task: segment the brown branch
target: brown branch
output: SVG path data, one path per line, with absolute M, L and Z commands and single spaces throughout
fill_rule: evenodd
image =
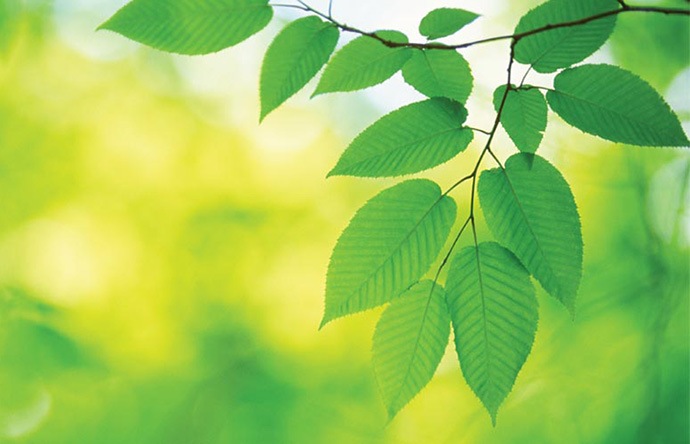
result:
M 302 1 L 298 0 L 301 5 L 271 4 L 276 7 L 286 7 L 298 9 L 315 14 L 330 22 L 343 31 L 370 37 L 379 41 L 390 48 L 398 48 L 402 47 L 420 49 L 430 49 L 453 50 L 468 48 L 476 45 L 510 39 L 516 42 L 526 37 L 557 29 L 583 25 L 587 23 L 627 12 L 661 13 L 667 15 L 681 15 L 690 16 L 690 9 L 666 8 L 647 6 L 630 6 L 622 0 L 617 1 L 622 5 L 620 9 L 608 11 L 580 19 L 552 24 L 519 33 L 498 36 L 452 45 L 446 45 L 438 43 L 416 43 L 412 42 L 404 43 L 390 41 L 379 36 L 374 32 L 369 32 L 347 25 L 336 20 L 328 14 L 323 13 L 313 8 Z

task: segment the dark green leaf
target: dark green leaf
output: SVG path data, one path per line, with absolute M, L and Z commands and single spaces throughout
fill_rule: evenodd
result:
M 547 97 L 551 108 L 568 123 L 588 133 L 616 142 L 645 146 L 687 146 L 689 143 L 677 117 L 659 94 L 647 83 L 632 73 L 613 65 L 584 65 L 563 71 L 554 80 L 554 91 L 549 91 Z
M 394 417 L 412 398 L 424 388 L 431 379 L 444 353 L 450 334 L 450 319 L 442 286 L 427 280 L 415 285 L 396 300 L 386 309 L 376 327 L 373 344 L 373 361 L 379 384 L 390 418 Z
M 429 97 L 445 97 L 461 103 L 466 102 L 473 88 L 473 78 L 469 64 L 456 50 L 417 50 L 403 68 L 403 74 L 405 81 L 421 93 Z
M 451 197 L 441 195 L 440 187 L 433 182 L 419 179 L 406 181 L 384 191 L 372 199 L 359 210 L 342 234 L 333 251 L 327 274 L 325 313 L 321 326 L 336 318 L 379 306 L 396 298 L 424 275 L 438 255 L 446 240 L 455 220 L 457 207 Z
M 617 19 L 614 15 L 596 20 L 583 25 L 563 27 L 525 37 L 519 40 L 515 48 L 515 58 L 518 62 L 532 65 L 536 71 L 543 73 L 549 73 L 581 61 L 592 54 L 602 46 L 610 35 Z M 616 0 L 550 0 L 530 11 L 521 19 L 514 33 L 521 33 L 553 24 L 574 21 L 619 8 L 620 6 Z
M 237 44 L 263 29 L 271 20 L 273 11 L 266 0 L 134 0 L 126 5 L 99 28 L 114 31 L 128 38 L 163 51 L 191 55 L 212 53 Z
M 437 98 L 408 105 L 385 116 L 375 123 L 356 138 L 343 154 L 338 163 L 328 176 L 345 175 L 365 177 L 378 177 L 395 176 L 419 172 L 438 165 L 447 161 L 465 149 L 473 138 L 472 131 L 462 126 L 467 116 L 467 112 L 461 104 L 447 99 Z
M 530 153 L 534 153 L 540 145 L 547 123 L 548 107 L 543 95 L 538 89 L 520 90 L 511 89 L 508 93 L 501 115 L 501 124 L 520 151 Z M 503 85 L 494 92 L 494 104 L 496 111 L 498 111 L 507 86 Z
M 558 299 L 574 314 L 575 301 L 582 273 L 583 245 L 579 216 L 575 202 L 569 186 L 558 170 L 541 157 L 529 154 L 517 154 L 508 159 L 504 170 L 498 169 L 483 171 L 478 184 L 478 194 L 487 224 L 498 241 L 515 253 L 529 271 L 541 283 L 545 290 Z
M 451 8 L 440 8 L 432 11 L 424 17 L 420 24 L 419 30 L 421 34 L 431 40 L 437 39 L 451 35 L 457 32 L 465 26 L 477 19 L 479 15 L 472 12 L 461 9 Z
M 529 274 L 513 254 L 496 243 L 482 243 L 477 247 L 469 247 L 462 250 L 454 257 L 448 273 L 447 288 L 447 299 L 453 325 L 457 353 L 465 379 L 491 415 L 494 425 L 499 406 L 511 391 L 517 376 L 531 350 L 538 322 L 538 305 Z
M 357 38 L 338 51 L 327 66 L 319 84 L 313 96 L 331 92 L 338 92 L 353 91 L 370 87 L 382 83 L 398 72 L 412 55 L 412 50 L 408 48 L 392 48 L 369 36 L 362 36 Z M 386 40 L 401 43 L 407 43 L 408 39 L 405 35 L 397 31 L 378 31 L 377 35 Z
M 306 85 L 308 81 L 312 79 L 328 60 L 335 48 L 339 37 L 339 32 L 337 28 L 314 16 L 310 16 L 295 21 L 286 27 L 275 39 L 267 51 L 262 67 L 260 88 L 261 96 L 261 119 L 280 105 Z

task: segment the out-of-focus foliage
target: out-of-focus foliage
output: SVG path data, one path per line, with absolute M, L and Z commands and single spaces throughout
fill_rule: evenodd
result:
M 210 67 L 197 59 L 182 59 L 128 46 L 96 56 L 69 37 L 84 19 L 90 32 L 103 18 L 81 13 L 76 1 L 43 2 L 0 0 L 0 293 L 0 442 L 15 443 L 355 443 L 506 443 L 687 442 L 689 381 L 688 158 L 678 151 L 612 146 L 557 124 L 549 126 L 540 150 L 556 161 L 573 186 L 582 217 L 586 256 L 576 320 L 540 290 L 540 327 L 531 354 L 495 429 L 461 376 L 449 349 L 432 383 L 386 428 L 386 413 L 374 386 L 369 350 L 375 315 L 349 318 L 318 333 L 328 257 L 335 240 L 354 210 L 383 186 L 342 180 L 327 182 L 323 178 L 345 144 L 333 135 L 351 109 L 334 110 L 335 122 L 298 102 L 266 119 L 265 130 L 251 125 L 259 114 L 256 87 L 243 86 L 217 98 L 195 84 L 189 65 Z M 664 91 L 688 65 L 683 40 L 662 25 L 636 26 L 634 18 L 621 16 L 609 54 Z M 225 54 L 236 77 L 261 59 L 251 48 Z M 461 156 L 436 173 L 436 179 L 450 184 L 467 159 Z M 496 85 L 480 84 L 476 91 L 486 106 Z M 507 27 L 515 16 L 510 5 L 504 12 Z M 632 39 L 621 30 L 627 27 L 645 38 Z M 637 58 L 641 52 L 664 63 L 651 63 Z M 74 20 L 65 20 L 60 10 L 71 7 Z

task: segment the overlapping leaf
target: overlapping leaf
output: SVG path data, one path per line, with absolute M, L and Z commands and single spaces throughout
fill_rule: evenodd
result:
M 647 83 L 634 74 L 615 66 L 602 64 L 598 65 L 585 65 L 565 70 L 555 77 L 554 90 L 546 93 L 551 108 L 568 123 L 588 133 L 616 142 L 645 146 L 688 146 L 689 142 L 681 126 L 678 118 L 660 95 Z
M 421 34 L 432 40 L 437 39 L 451 35 L 457 32 L 465 26 L 477 19 L 479 15 L 472 12 L 456 8 L 440 8 L 432 11 L 425 16 L 420 24 L 419 30 Z
M 503 127 L 521 152 L 534 153 L 538 148 L 542 140 L 547 123 L 548 109 L 546 101 L 542 93 L 536 89 L 520 90 L 511 89 L 506 97 L 500 120 Z M 507 87 L 505 85 L 498 88 L 494 94 L 494 105 L 498 112 Z
M 376 177 L 395 176 L 423 171 L 447 161 L 465 149 L 473 138 L 472 131 L 462 126 L 467 116 L 467 112 L 461 104 L 442 98 L 436 98 L 408 105 L 385 116 L 375 123 L 356 138 L 343 154 L 338 163 L 328 175 L 345 175 L 367 177 Z
M 362 36 L 357 38 L 338 51 L 327 66 L 313 96 L 331 92 L 338 92 L 353 91 L 370 87 L 383 82 L 398 72 L 412 55 L 412 49 L 401 47 L 392 48 L 369 36 Z M 385 40 L 400 43 L 407 43 L 408 39 L 405 35 L 397 31 L 378 31 L 377 35 Z
M 509 158 L 504 168 L 483 171 L 478 184 L 478 194 L 487 224 L 495 237 L 501 244 L 512 250 L 529 271 L 540 282 L 544 289 L 559 300 L 574 314 L 575 301 L 582 273 L 583 246 L 579 215 L 569 186 L 559 171 L 544 159 L 535 155 L 520 153 Z
M 531 35 L 519 40 L 515 48 L 515 58 L 518 62 L 532 65 L 536 71 L 543 73 L 549 73 L 581 61 L 592 54 L 602 46 L 610 35 L 615 25 L 616 17 L 610 16 L 576 26 L 563 27 Z M 575 21 L 619 8 L 620 6 L 616 0 L 550 0 L 530 11 L 522 17 L 515 31 L 516 34 L 559 23 Z
M 237 44 L 263 29 L 271 20 L 273 11 L 266 0 L 134 0 L 122 8 L 99 28 L 114 31 L 126 37 L 152 47 L 169 52 L 191 55 L 212 53 Z
M 440 187 L 433 182 L 422 179 L 405 181 L 380 193 L 361 208 L 341 235 L 333 251 L 327 274 L 325 314 L 321 326 L 336 318 L 379 306 L 396 298 L 424 275 L 439 253 L 447 238 L 456 216 L 456 206 L 451 197 L 441 195 Z
M 538 305 L 528 273 L 515 256 L 509 251 L 495 243 L 482 243 L 477 247 L 469 247 L 462 250 L 454 257 L 448 273 L 447 286 L 447 299 L 453 325 L 457 353 L 465 379 L 487 409 L 495 423 L 499 406 L 512 389 L 518 373 L 530 352 L 537 327 L 538 317 Z
M 394 417 L 431 379 L 444 353 L 450 334 L 450 319 L 445 300 L 445 294 L 441 286 L 430 281 L 423 281 L 414 286 L 399 298 L 393 301 L 380 318 L 375 331 L 373 345 L 373 360 L 379 384 L 390 418 Z
M 445 97 L 461 103 L 466 102 L 473 88 L 473 79 L 470 66 L 463 56 L 456 51 L 448 50 L 430 49 L 432 50 L 417 50 L 403 68 L 403 74 L 405 81 L 421 93 L 429 97 Z
M 312 79 L 328 60 L 335 48 L 339 35 L 338 29 L 331 24 L 323 22 L 319 17 L 311 16 L 297 20 L 289 25 L 278 35 L 270 46 L 264 59 L 261 75 L 260 89 L 261 101 L 261 120 L 272 111 L 301 89 Z

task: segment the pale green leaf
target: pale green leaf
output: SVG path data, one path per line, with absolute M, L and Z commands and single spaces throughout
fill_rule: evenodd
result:
M 432 50 L 416 50 L 413 56 L 405 65 L 402 70 L 405 81 L 421 93 L 429 97 L 445 97 L 461 103 L 466 102 L 473 88 L 473 79 L 470 66 L 463 56 L 456 51 L 448 50 L 430 49 Z
M 453 8 L 440 8 L 432 11 L 425 16 L 420 24 L 419 30 L 421 34 L 431 40 L 437 39 L 451 35 L 457 32 L 465 26 L 477 19 L 479 15 L 472 12 L 461 9 Z
M 128 38 L 163 51 L 191 55 L 212 53 L 237 44 L 263 29 L 271 20 L 273 11 L 266 0 L 134 0 L 122 8 L 112 17 L 98 28 L 118 32 Z
M 382 83 L 398 72 L 412 55 L 412 50 L 404 47 L 389 47 L 380 41 L 368 36 L 360 36 L 339 50 L 328 64 L 313 96 L 326 93 L 353 91 L 370 87 Z M 386 40 L 398 43 L 407 43 L 408 39 L 405 35 L 397 31 L 378 31 L 377 35 Z
M 415 285 L 397 299 L 392 302 L 382 315 L 377 325 L 373 342 L 373 361 L 382 395 L 390 418 L 394 417 L 398 412 L 424 388 L 431 379 L 444 353 L 450 334 L 450 319 L 446 303 L 443 288 L 439 285 L 427 280 Z
M 688 146 L 689 142 L 681 126 L 678 118 L 660 95 L 647 83 L 634 74 L 615 66 L 602 64 L 598 65 L 585 65 L 565 70 L 555 77 L 554 91 L 548 91 L 547 96 L 550 107 L 567 122 L 583 131 L 611 141 L 644 146 Z
M 535 70 L 542 73 L 549 73 L 581 61 L 592 54 L 602 46 L 608 38 L 613 30 L 616 20 L 616 16 L 610 16 L 601 19 L 595 20 L 583 25 L 563 27 L 531 35 L 519 40 L 515 48 L 515 59 L 520 63 L 533 65 Z M 515 30 L 515 34 L 525 32 L 553 24 L 573 21 L 616 9 L 620 7 L 616 0 L 550 0 L 528 12 L 520 21 Z
M 534 153 L 538 148 L 542 140 L 547 123 L 548 109 L 546 101 L 542 93 L 538 89 L 519 90 L 511 89 L 506 97 L 500 120 L 503 127 L 521 152 Z M 503 85 L 494 92 L 494 105 L 498 112 L 507 87 Z
M 464 377 L 469 385 L 491 415 L 494 425 L 499 406 L 511 391 L 518 374 L 531 350 L 538 324 L 538 305 L 528 272 L 511 252 L 496 243 L 482 243 L 477 246 L 468 247 L 460 251 L 452 260 L 447 279 L 447 299 L 453 325 L 456 349 Z
M 262 67 L 260 87 L 261 103 L 261 120 L 263 118 L 305 86 L 318 72 L 328 60 L 335 48 L 339 37 L 339 30 L 331 24 L 323 22 L 319 17 L 310 16 L 295 21 L 286 27 L 275 39 L 267 51 Z
M 442 195 L 438 185 L 428 180 L 417 179 L 403 182 L 380 193 L 361 208 L 341 235 L 333 251 L 327 274 L 325 313 L 321 326 L 336 318 L 379 306 L 396 298 L 424 275 L 438 255 L 447 238 L 456 216 L 456 205 L 452 198 Z
M 395 176 L 423 171 L 447 161 L 465 149 L 473 138 L 473 132 L 462 126 L 467 116 L 467 112 L 461 104 L 441 97 L 411 104 L 392 112 L 379 120 L 357 137 L 343 154 L 338 163 L 328 176 L 343 175 L 366 177 L 378 177 Z
M 546 291 L 559 300 L 574 314 L 575 301 L 582 274 L 583 246 L 579 214 L 570 187 L 557 169 L 544 159 L 536 155 L 521 153 L 509 158 L 504 169 L 485 170 L 481 175 L 478 184 L 478 194 L 487 225 L 497 240 L 503 245 L 512 250 L 529 271 L 541 284 Z

